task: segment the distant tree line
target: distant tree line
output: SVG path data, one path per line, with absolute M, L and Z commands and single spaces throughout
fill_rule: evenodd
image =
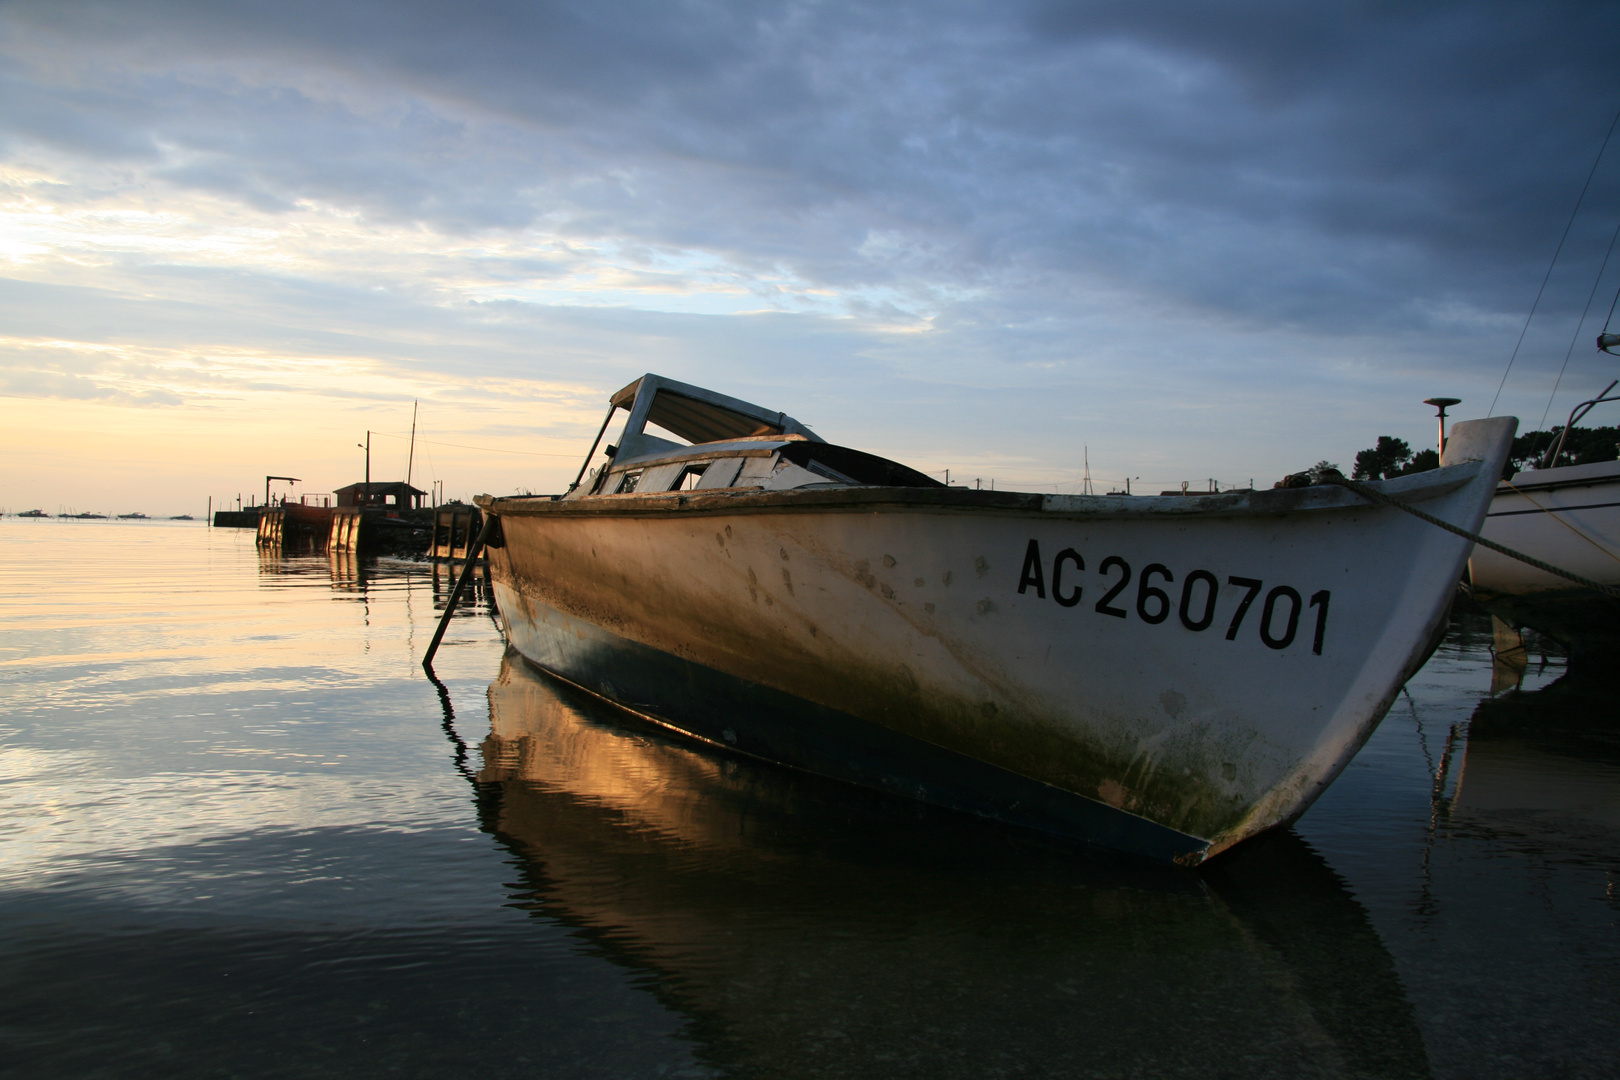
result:
M 1571 428 L 1557 459 L 1550 467 L 1610 461 L 1620 458 L 1620 428 L 1613 426 L 1590 428 L 1576 426 Z M 1509 456 L 1510 475 L 1522 469 L 1540 467 L 1547 454 L 1563 432 L 1563 425 L 1557 425 L 1549 431 L 1528 432 L 1515 438 Z
M 1440 456 L 1436 450 L 1426 449 L 1414 453 L 1405 440 L 1389 436 L 1379 436 L 1375 446 L 1356 453 L 1352 479 L 1379 480 L 1438 468 Z
M 1427 448 L 1414 453 L 1405 440 L 1389 436 L 1379 436 L 1375 445 L 1357 453 L 1352 478 L 1376 480 L 1425 471 L 1439 467 L 1439 453 Z M 1554 466 L 1560 466 L 1617 460 L 1620 456 L 1620 429 L 1614 426 L 1591 428 L 1572 427 Z M 1522 469 L 1539 467 L 1564 430 L 1561 424 L 1548 431 L 1533 431 L 1517 436 L 1513 441 L 1504 475 L 1510 477 Z

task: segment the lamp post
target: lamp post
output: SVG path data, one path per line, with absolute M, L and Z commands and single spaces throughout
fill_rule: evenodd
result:
M 357 443 L 357 447 L 365 449 L 365 477 L 362 501 L 362 506 L 369 506 L 370 498 L 370 440 L 371 432 L 367 429 L 366 436 L 366 442 L 362 444 Z
M 1446 439 L 1446 425 L 1447 409 L 1460 403 L 1460 399 L 1445 397 L 1433 397 L 1435 398 L 1424 399 L 1424 403 L 1437 408 L 1438 428 L 1439 432 L 1438 441 L 1438 450 L 1443 455 Z

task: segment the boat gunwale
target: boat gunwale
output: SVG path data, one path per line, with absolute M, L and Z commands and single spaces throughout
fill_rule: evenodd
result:
M 1510 496 L 1528 491 L 1551 491 L 1582 487 L 1602 486 L 1620 483 L 1620 461 L 1607 461 L 1537 470 L 1524 470 L 1498 484 L 1495 494 L 1498 498 Z
M 771 491 L 760 487 L 582 496 L 563 499 L 550 496 L 475 496 L 474 503 L 490 513 L 517 517 L 541 515 L 658 517 L 675 513 L 701 515 L 772 512 L 903 511 L 1037 515 L 1058 519 L 1105 519 L 1273 516 L 1292 513 L 1375 508 L 1360 495 L 1336 485 L 1178 496 L 1106 496 L 1060 495 L 954 488 L 917 488 L 869 485 L 819 485 Z M 1416 503 L 1451 494 L 1476 478 L 1481 462 L 1469 461 L 1372 485 L 1398 503 Z

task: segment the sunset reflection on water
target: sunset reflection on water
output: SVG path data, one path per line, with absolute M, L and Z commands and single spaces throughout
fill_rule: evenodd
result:
M 185 1075 L 345 1075 L 788 1076 L 1188 1075 L 1363 1076 L 1605 1076 L 1616 1052 L 1620 751 L 1602 696 L 1534 663 L 1521 690 L 1492 698 L 1488 632 L 1467 612 L 1363 753 L 1296 828 L 1195 875 L 1149 868 L 753 762 L 685 741 L 537 672 L 506 650 L 482 595 L 465 604 L 436 659 L 443 692 L 417 666 L 450 584 L 428 564 L 260 554 L 250 533 L 191 524 L 4 521 L 0 533 L 0 902 L 5 912 L 0 1022 L 21 1075 L 105 1076 L 107 1067 Z

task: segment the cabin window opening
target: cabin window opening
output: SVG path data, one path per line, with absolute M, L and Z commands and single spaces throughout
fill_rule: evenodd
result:
M 671 487 L 671 491 L 684 491 L 696 489 L 710 462 L 700 462 L 685 466 Z
M 615 493 L 630 493 L 635 491 L 642 474 L 642 470 L 628 471 L 623 475 Z
M 648 418 L 643 428 L 643 433 L 680 445 L 692 445 L 692 440 L 668 429 Z
M 804 467 L 811 472 L 834 482 L 858 486 L 859 482 L 843 473 L 824 464 L 811 458 Z

